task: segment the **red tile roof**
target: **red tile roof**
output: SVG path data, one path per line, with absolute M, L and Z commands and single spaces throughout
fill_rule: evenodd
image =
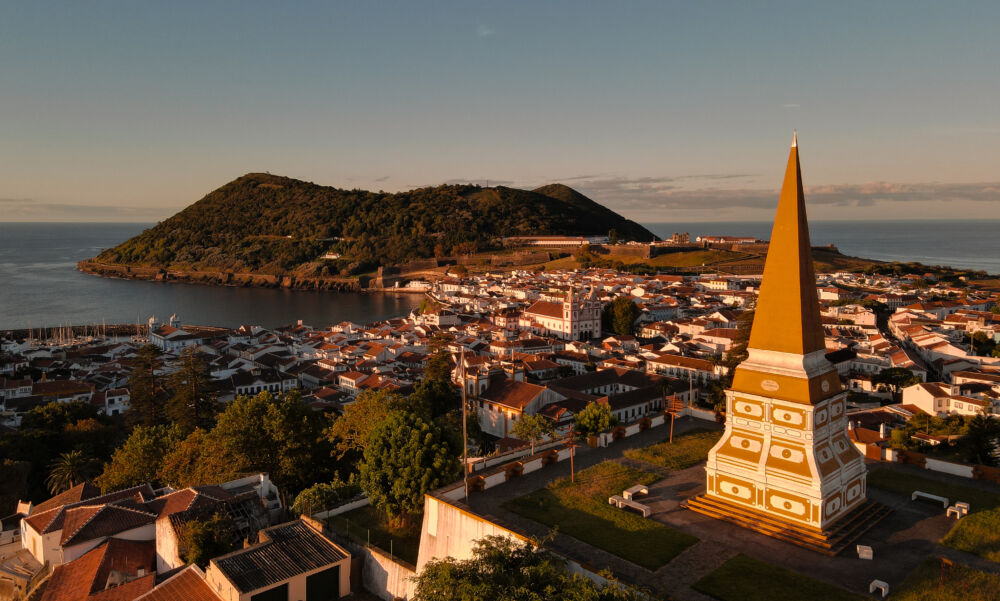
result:
M 536 301 L 524 312 L 527 314 L 534 314 L 554 318 L 563 318 L 563 304 L 559 303 L 544 301 Z
M 64 546 L 72 545 L 83 541 L 109 536 L 146 525 L 155 522 L 155 514 L 114 504 L 107 504 L 100 506 L 85 506 L 72 508 L 67 510 L 60 544 Z
M 153 588 L 155 580 L 155 545 L 151 542 L 143 542 L 118 539 L 110 539 L 77 559 L 55 567 L 40 601 L 129 601 Z M 107 587 L 109 577 L 114 571 L 134 578 L 140 569 L 146 570 L 147 575 L 111 588 Z
M 144 595 L 136 599 L 136 601 L 221 601 L 221 598 L 216 595 L 207 584 L 201 571 L 197 566 L 191 565 L 159 585 Z
M 100 489 L 88 482 L 84 482 L 33 507 L 32 513 L 41 513 L 65 505 L 79 502 L 100 495 Z

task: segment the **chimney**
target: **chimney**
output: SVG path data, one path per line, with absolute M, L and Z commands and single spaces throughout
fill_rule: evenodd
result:
M 849 431 L 853 431 L 854 429 L 854 423 L 852 420 L 848 420 L 847 426 Z
M 890 435 L 890 429 L 887 423 L 883 422 L 880 424 L 879 433 L 880 437 L 884 439 L 888 439 Z

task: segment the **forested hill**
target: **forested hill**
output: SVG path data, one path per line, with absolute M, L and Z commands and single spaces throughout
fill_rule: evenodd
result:
M 531 191 L 503 187 L 485 188 L 469 185 L 449 185 L 392 193 L 340 189 L 269 174 L 251 173 L 228 183 L 163 222 L 97 257 L 97 261 L 129 265 L 285 273 L 312 264 L 326 251 L 343 255 L 337 271 L 358 273 L 376 266 L 402 263 L 410 259 L 498 249 L 502 237 L 521 235 L 605 235 L 613 228 L 622 240 L 653 241 L 653 233 L 565 186 L 556 183 Z

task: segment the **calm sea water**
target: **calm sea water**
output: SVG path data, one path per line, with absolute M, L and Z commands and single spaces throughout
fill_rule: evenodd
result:
M 76 261 L 88 258 L 141 232 L 149 224 L 40 224 L 0 223 L 0 329 L 76 324 L 145 322 L 152 314 L 163 320 L 175 313 L 186 323 L 231 326 L 258 324 L 270 327 L 292 323 L 299 318 L 318 328 L 344 320 L 367 322 L 407 313 L 422 300 L 418 295 L 362 294 L 220 287 L 107 279 L 83 274 L 75 270 Z M 811 222 L 813 244 L 836 244 L 844 254 L 886 260 L 917 261 L 930 265 L 941 264 L 1000 273 L 1000 221 L 949 221 L 847 222 Z M 655 233 L 668 236 L 675 231 L 689 232 L 694 236 L 704 234 L 770 237 L 770 222 L 718 223 L 646 224 Z
M 242 324 L 255 324 L 271 327 L 293 323 L 299 318 L 311 326 L 322 327 L 344 320 L 367 322 L 405 314 L 421 303 L 421 295 L 361 294 L 250 288 L 236 288 L 109 279 L 84 274 L 76 270 L 76 263 L 139 233 L 150 224 L 48 224 L 0 223 L 0 330 L 66 324 L 127 323 L 146 322 L 151 315 L 163 320 L 176 313 L 184 323 L 235 327 Z
M 956 221 L 820 221 L 809 222 L 812 245 L 835 244 L 843 254 L 888 261 L 919 262 L 928 265 L 941 265 L 986 271 L 992 274 L 1000 273 L 1000 221 L 996 220 Z M 659 236 L 669 236 L 674 232 L 689 232 L 693 238 L 698 235 L 719 235 L 752 236 L 765 239 L 770 238 L 771 222 L 716 222 L 712 223 L 659 223 L 643 224 Z

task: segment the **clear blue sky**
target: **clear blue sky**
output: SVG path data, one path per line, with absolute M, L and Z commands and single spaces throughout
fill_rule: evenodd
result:
M 267 171 L 340 187 L 397 190 L 452 181 L 485 181 L 525 187 L 561 180 L 628 216 L 644 221 L 752 220 L 771 218 L 793 128 L 798 128 L 810 216 L 815 219 L 1000 217 L 1000 2 L 472 2 L 453 2 L 1 2 L 0 12 L 0 220 L 151 220 L 165 217 L 247 171 Z

